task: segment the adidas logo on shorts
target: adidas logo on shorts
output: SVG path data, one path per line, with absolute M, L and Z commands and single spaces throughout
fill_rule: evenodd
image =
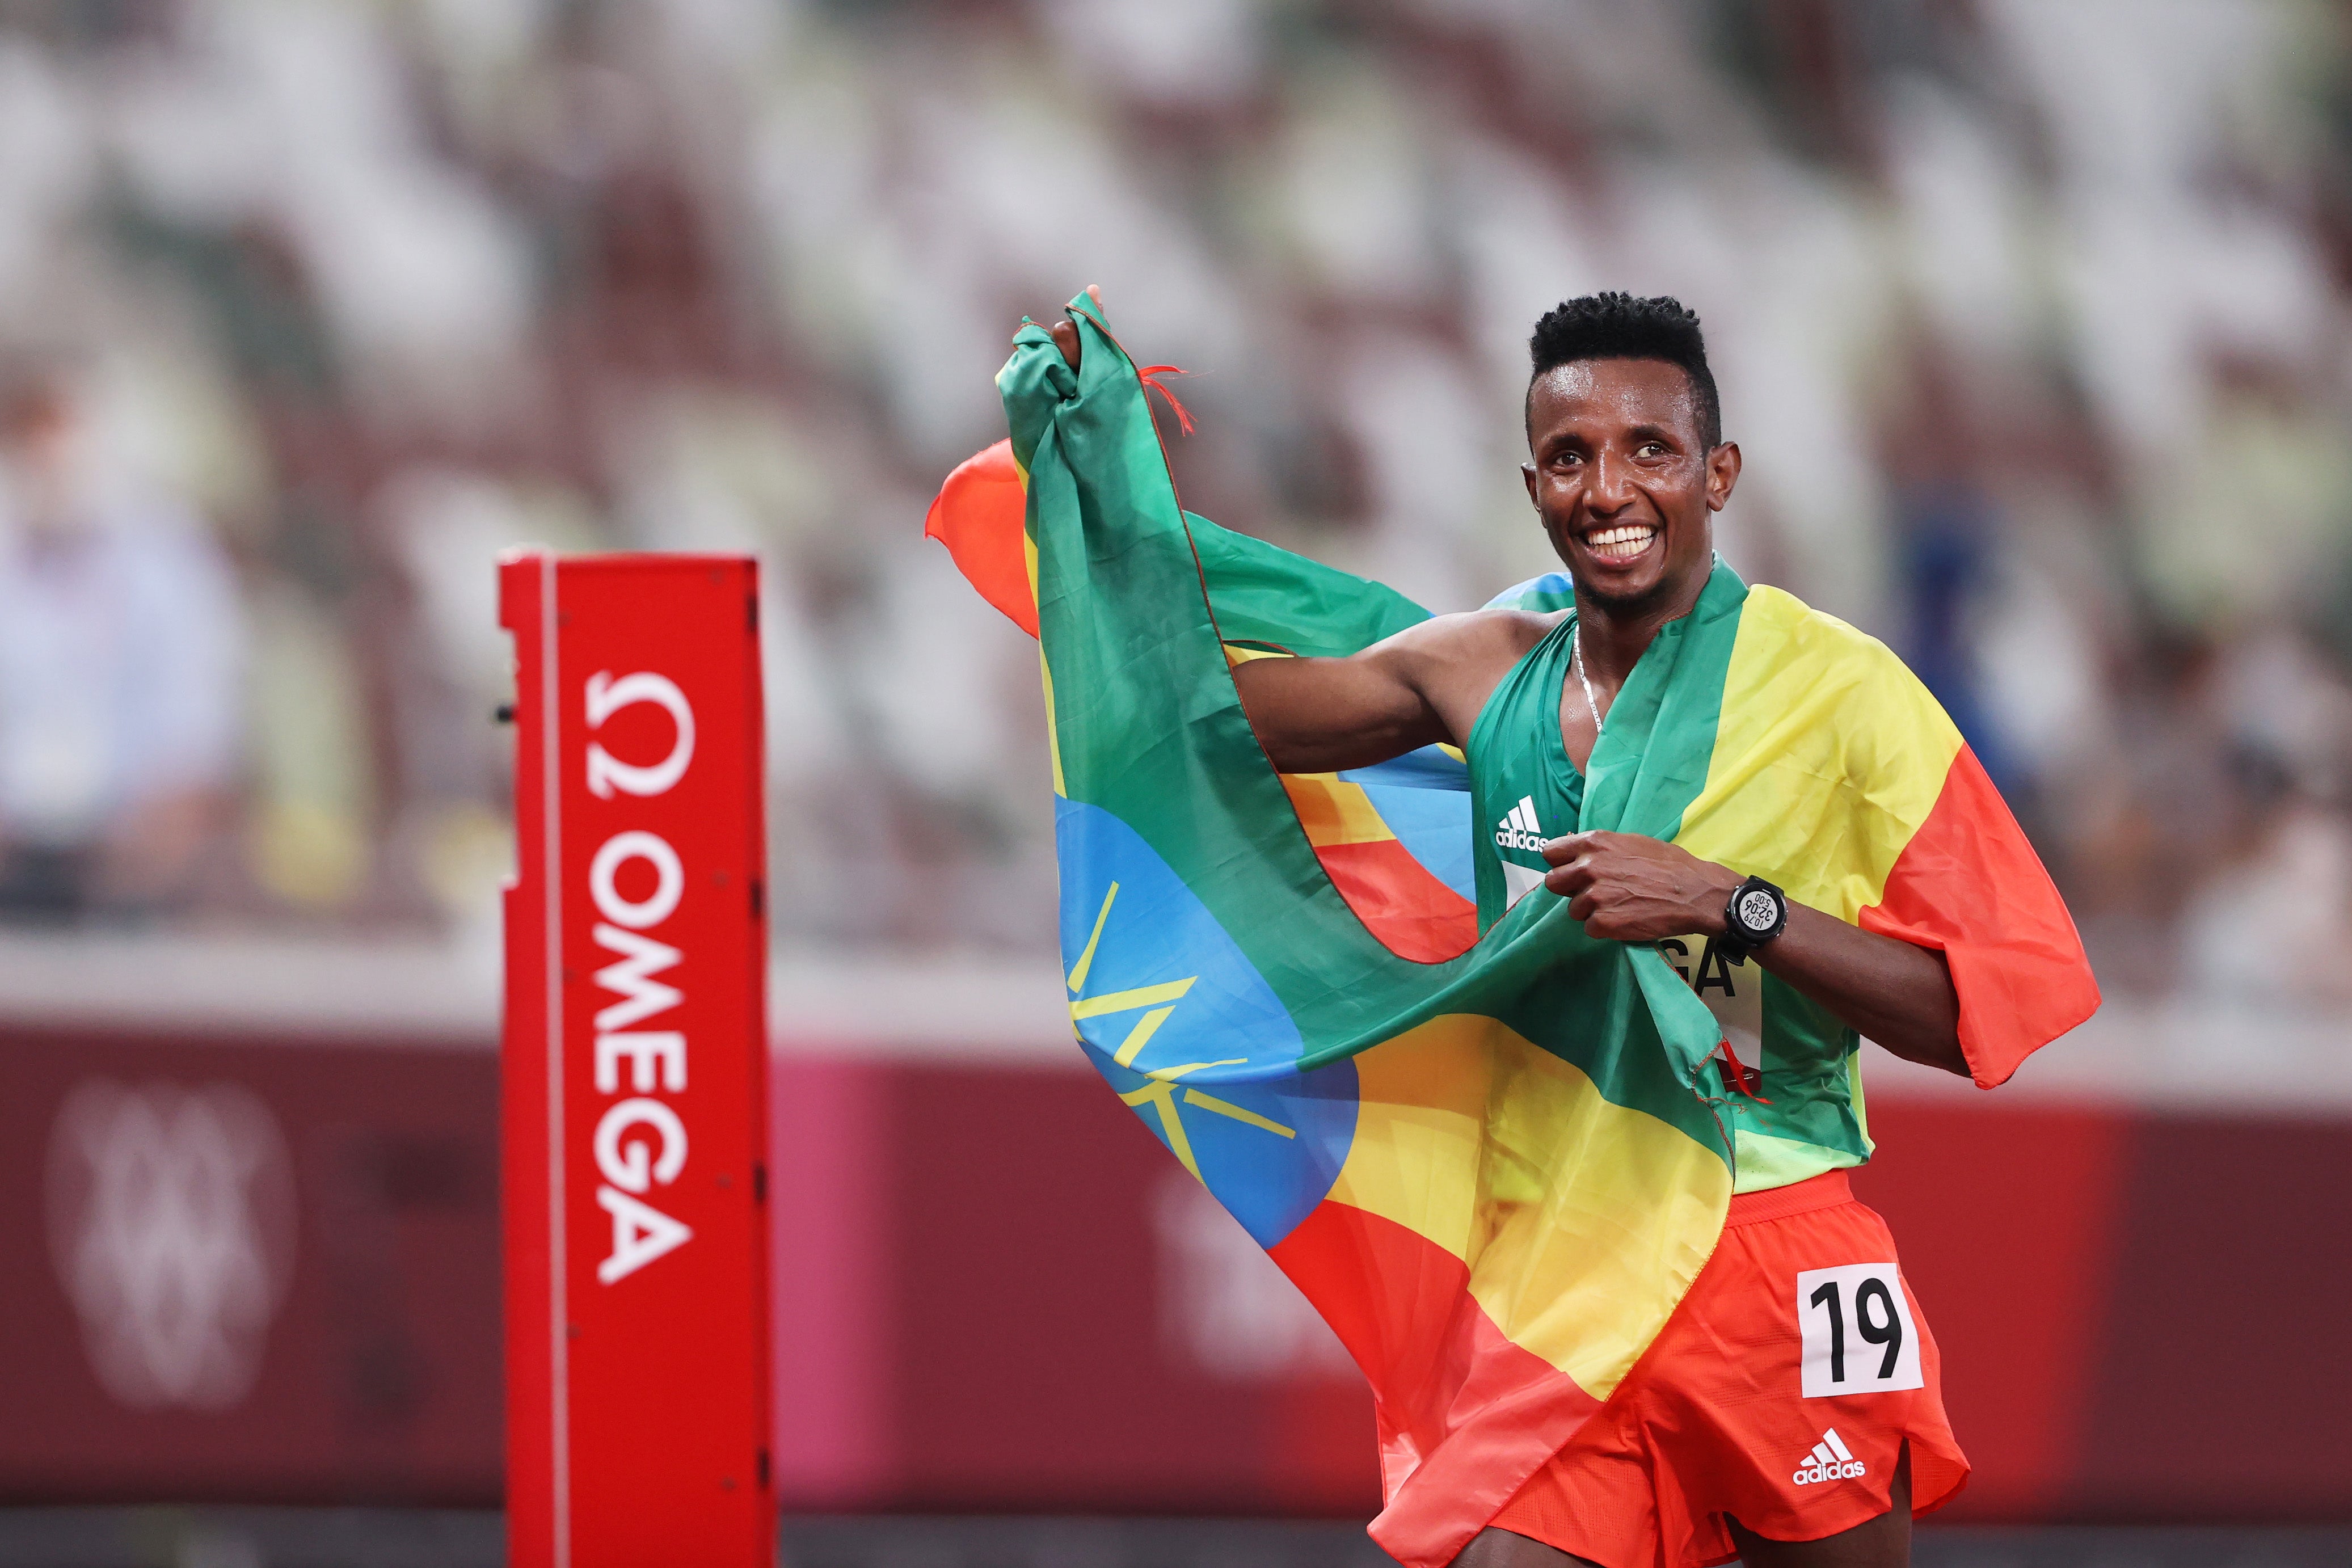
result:
M 1854 1458 L 1834 1429 L 1826 1430 L 1807 1458 L 1792 1474 L 1792 1481 L 1799 1486 L 1836 1479 L 1858 1478 L 1865 1474 L 1865 1466 Z
M 1531 796 L 1525 796 L 1498 824 L 1494 841 L 1498 847 L 1539 853 L 1545 840 L 1537 824 L 1535 810 Z

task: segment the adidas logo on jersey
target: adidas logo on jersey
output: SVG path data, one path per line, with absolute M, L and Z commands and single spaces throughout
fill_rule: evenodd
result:
M 1826 1430 L 1807 1458 L 1792 1474 L 1792 1481 L 1800 1486 L 1837 1479 L 1859 1478 L 1865 1474 L 1866 1466 L 1854 1458 L 1834 1429 Z
M 1531 795 L 1524 797 L 1500 822 L 1495 836 L 1495 842 L 1499 848 L 1539 852 L 1545 839 L 1538 826 Z

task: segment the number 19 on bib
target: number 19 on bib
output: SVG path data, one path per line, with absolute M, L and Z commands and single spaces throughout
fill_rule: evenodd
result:
M 1796 1305 L 1802 1335 L 1801 1394 L 1807 1398 L 1914 1389 L 1924 1385 L 1919 1339 L 1895 1262 L 1853 1265 L 1800 1272 L 1796 1278 Z

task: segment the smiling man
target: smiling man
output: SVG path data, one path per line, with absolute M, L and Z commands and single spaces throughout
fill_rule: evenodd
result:
M 1882 1220 L 1852 1198 L 1845 1173 L 1870 1158 L 1854 1057 L 1864 1035 L 1906 1058 L 1997 1084 L 2027 1052 L 2095 1006 L 2096 992 L 2055 891 L 1947 719 L 1881 644 L 1773 589 L 1750 590 L 1716 559 L 1711 529 L 1740 477 L 1740 449 L 1726 440 L 1697 318 L 1675 300 L 1607 293 L 1565 302 L 1537 323 L 1526 407 L 1528 496 L 1574 588 L 1568 609 L 1494 608 L 1430 618 L 1348 658 L 1252 658 L 1231 672 L 1252 730 L 1279 773 L 1307 775 L 1368 767 L 1436 742 L 1462 748 L 1482 829 L 1475 837 L 1480 931 L 1538 888 L 1564 900 L 1590 936 L 1660 948 L 1718 1021 L 1726 1093 L 1716 1110 L 1737 1152 L 1730 1209 L 1713 1255 L 1661 1331 L 1605 1403 L 1453 1559 L 1459 1568 L 1582 1563 L 1607 1568 L 1699 1568 L 1706 1563 L 1896 1565 L 1907 1562 L 1911 1518 L 1954 1494 L 1969 1472 L 1942 1409 L 1938 1355 Z M 1685 814 L 1733 865 L 1639 834 L 1579 830 L 1590 780 L 1598 797 L 1641 770 L 1643 752 L 1702 709 L 1722 742 L 1705 794 Z M 1738 613 L 1740 681 L 1719 683 L 1720 710 L 1677 696 L 1699 678 L 1675 665 L 1676 622 L 1719 624 Z M 1935 863 L 1932 894 L 1898 874 L 1906 838 Z M 1053 336 L 1075 368 L 1081 338 L 1067 321 Z M 1920 831 L 1928 806 L 1966 829 Z M 1792 900 L 1785 884 L 1843 913 Z
M 1697 318 L 1675 300 L 1606 293 L 1565 302 L 1538 321 L 1526 409 L 1530 458 L 1522 468 L 1530 500 L 1574 584 L 1574 609 L 1541 614 L 1505 608 L 1435 616 L 1349 659 L 1251 660 L 1234 673 L 1253 725 L 1278 770 L 1294 774 L 1363 767 L 1434 742 L 1463 747 L 1482 796 L 1534 800 L 1539 824 L 1574 824 L 1586 766 L 1613 700 L 1662 626 L 1688 615 L 1717 572 L 1712 517 L 1729 501 L 1742 468 L 1738 446 L 1722 439 L 1719 405 Z M 1549 863 L 1548 875 L 1495 854 L 1510 898 L 1538 882 L 1567 898 L 1591 934 L 1630 942 L 1676 942 L 1699 953 L 1702 996 L 1717 963 L 1687 938 L 1733 949 L 1896 1055 L 1966 1076 L 1955 988 L 1941 954 L 1785 900 L 1775 888 L 1748 889 L 1762 922 L 1750 931 L 1730 927 L 1732 896 L 1749 876 L 1651 837 L 1612 833 L 1519 836 L 1520 859 Z M 1842 623 L 1817 616 L 1819 635 L 1854 637 Z M 1828 1041 L 1842 1061 L 1848 1043 Z

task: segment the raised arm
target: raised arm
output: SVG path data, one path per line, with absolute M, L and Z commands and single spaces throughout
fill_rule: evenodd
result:
M 1248 659 L 1234 668 L 1236 687 L 1253 728 L 1277 769 L 1288 773 L 1328 772 L 1370 765 L 1431 743 L 1465 741 L 1479 706 L 1509 666 L 1549 627 L 1551 618 L 1502 610 L 1435 616 L 1349 658 L 1319 658 L 1272 656 Z M 1073 370 L 1080 364 L 1082 342 L 1073 323 L 1064 320 L 1049 331 Z M 1099 290 L 1090 285 L 1086 292 L 1100 304 Z

